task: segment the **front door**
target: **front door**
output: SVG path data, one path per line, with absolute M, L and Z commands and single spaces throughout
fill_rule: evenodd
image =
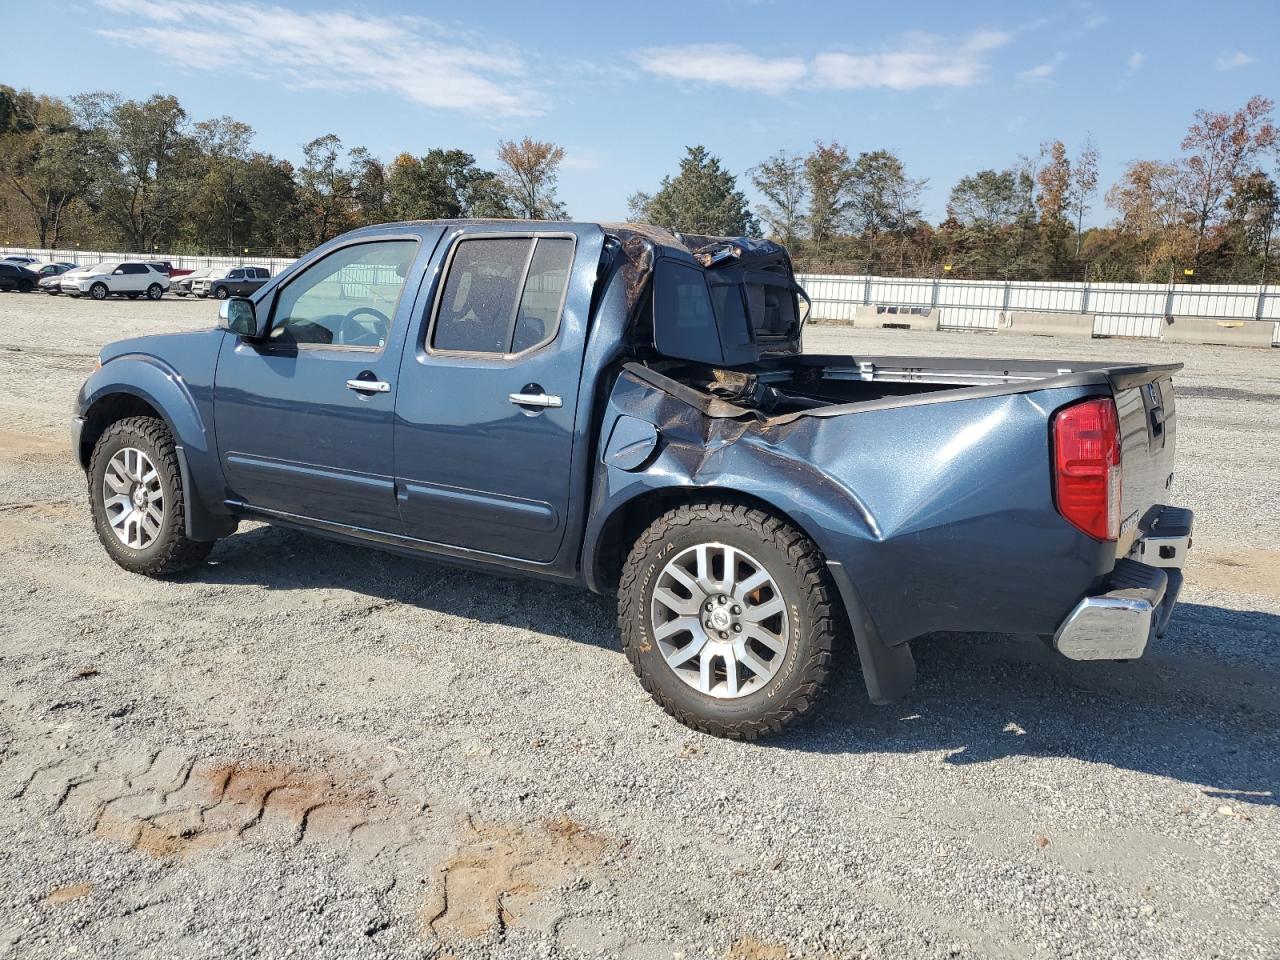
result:
M 567 520 L 577 401 L 590 303 L 603 236 L 597 227 L 550 228 L 545 232 L 513 233 L 498 226 L 474 225 L 455 233 L 445 256 L 445 271 L 429 307 L 402 354 L 395 437 L 397 473 L 405 533 L 414 538 L 485 553 L 538 562 L 552 562 L 561 546 Z
M 408 284 L 418 285 L 426 256 L 417 234 L 394 234 L 353 242 L 331 250 L 298 271 L 256 305 L 270 313 L 270 333 L 264 342 L 252 343 L 231 337 L 223 346 L 216 375 L 215 416 L 219 452 L 232 497 L 256 508 L 362 528 L 395 532 L 399 519 L 394 489 L 392 434 L 400 349 L 414 292 L 404 295 Z

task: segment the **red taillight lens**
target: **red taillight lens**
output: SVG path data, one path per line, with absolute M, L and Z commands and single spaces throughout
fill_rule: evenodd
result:
M 1055 498 L 1058 511 L 1067 520 L 1082 531 L 1099 540 L 1116 540 L 1119 534 L 1121 494 L 1121 455 L 1118 417 L 1114 401 L 1110 397 L 1082 402 L 1059 411 L 1052 422 L 1055 463 Z

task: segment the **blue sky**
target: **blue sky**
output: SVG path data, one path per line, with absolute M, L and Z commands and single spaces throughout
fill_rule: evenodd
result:
M 1133 158 L 1172 158 L 1195 109 L 1234 110 L 1254 94 L 1280 95 L 1280 72 L 1273 49 L 1280 32 L 1280 2 L 1218 3 L 842 3 L 831 0 L 650 0 L 646 4 L 554 3 L 520 0 L 448 3 L 389 0 L 68 0 L 55 28 L 25 0 L 0 0 L 0 9 L 33 21 L 20 44 L 6 43 L 0 81 L 58 95 L 105 88 L 132 97 L 174 92 L 196 120 L 227 113 L 254 126 L 259 148 L 296 160 L 302 143 L 329 131 L 384 158 L 437 146 L 463 148 L 491 166 L 496 140 L 528 134 L 567 146 L 560 193 L 574 217 L 620 219 L 629 193 L 653 189 L 690 144 L 703 143 L 738 176 L 779 148 L 803 152 L 817 139 L 842 141 L 852 152 L 883 148 L 899 153 L 912 176 L 929 178 L 925 215 L 936 221 L 957 178 L 984 167 L 1002 168 L 1051 137 L 1064 140 L 1073 153 L 1090 132 L 1100 152 L 1103 190 Z M 1099 201 L 1095 223 L 1111 218 Z

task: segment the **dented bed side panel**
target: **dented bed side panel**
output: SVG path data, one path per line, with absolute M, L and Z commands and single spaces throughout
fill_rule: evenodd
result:
M 762 500 L 790 518 L 815 540 L 828 560 L 843 564 L 883 642 L 891 646 L 936 630 L 1051 633 L 1083 593 L 1114 564 L 1114 546 L 1095 542 L 1063 521 L 1053 505 L 1048 423 L 1054 410 L 1091 392 L 1084 386 L 958 400 L 926 406 L 883 407 L 831 417 L 801 417 L 775 422 L 745 412 L 740 418 L 711 417 L 682 399 L 624 373 L 613 388 L 603 422 L 584 557 L 589 583 L 600 588 L 594 562 L 608 518 L 631 501 L 661 488 L 745 494 Z M 653 426 L 656 442 L 647 443 L 643 423 Z

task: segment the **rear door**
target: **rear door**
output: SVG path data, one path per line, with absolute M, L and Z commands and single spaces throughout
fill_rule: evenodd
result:
M 512 232 L 497 225 L 470 225 L 450 234 L 441 276 L 426 296 L 421 319 L 403 353 L 396 406 L 395 452 L 398 496 L 406 535 L 429 542 L 536 562 L 553 561 L 563 540 L 569 506 L 575 417 L 592 291 L 604 236 L 598 227 L 550 225 L 546 231 Z
M 393 421 L 400 351 L 425 260 L 441 229 L 361 237 L 332 248 L 293 273 L 256 305 L 270 314 L 270 336 L 255 344 L 238 338 L 223 345 L 216 374 L 215 412 L 218 449 L 232 497 L 260 509 L 378 531 L 397 532 L 400 520 L 393 484 Z
M 125 262 L 116 268 L 109 282 L 109 287 L 112 292 L 135 293 L 145 291 L 151 281 L 149 268 L 145 264 L 134 262 Z

